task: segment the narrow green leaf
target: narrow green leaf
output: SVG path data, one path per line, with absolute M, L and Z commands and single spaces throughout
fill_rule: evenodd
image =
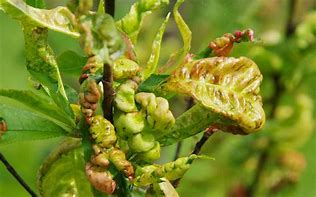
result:
M 66 196 L 89 197 L 93 197 L 90 185 L 84 171 L 85 166 L 85 162 L 83 158 L 83 152 L 81 147 L 80 149 L 80 140 L 68 138 L 59 145 L 54 149 L 43 164 L 39 172 L 38 183 L 41 195 L 45 197 L 56 196 Z
M 139 91 L 142 92 L 154 92 L 159 89 L 160 89 L 161 85 L 166 82 L 170 75 L 160 75 L 152 74 L 150 77 L 143 82 L 142 82 L 138 88 Z
M 65 7 L 58 7 L 54 9 L 48 10 L 35 8 L 27 5 L 24 1 L 20 0 L 0 0 L 0 9 L 7 13 L 11 17 L 25 23 L 29 25 L 36 26 L 44 28 L 45 27 L 52 30 L 56 31 L 75 37 L 79 38 L 79 33 L 75 29 L 74 25 L 75 21 L 75 16 Z
M 259 93 L 262 76 L 256 64 L 251 60 L 245 57 L 236 58 L 218 57 L 213 58 L 209 58 L 193 61 L 181 66 L 175 70 L 166 83 L 165 88 L 171 91 L 191 96 L 197 100 L 202 105 L 211 111 L 220 115 L 225 119 L 231 120 L 235 122 L 238 129 L 232 131 L 235 133 L 248 134 L 256 131 L 264 125 L 265 119 L 265 114 L 262 107 L 261 97 Z
M 144 17 L 149 14 L 154 10 L 162 7 L 168 4 L 169 4 L 169 0 L 140 0 L 134 4 L 131 8 L 129 13 L 121 19 L 120 20 L 116 22 L 117 27 L 128 35 L 134 44 L 137 42 L 138 33 L 139 33 L 142 22 Z
M 81 56 L 75 52 L 70 50 L 64 52 L 60 55 L 57 57 L 57 61 L 60 72 L 64 74 L 67 74 L 71 75 L 78 76 L 81 74 L 81 70 L 82 68 L 86 63 L 88 59 L 88 58 Z
M 7 125 L 7 129 L 5 133 L 4 133 L 2 137 L 0 135 L 0 146 L 12 143 L 27 141 L 32 140 L 36 140 L 52 138 L 56 137 L 65 136 L 68 134 L 64 129 L 55 124 L 55 123 L 43 118 L 37 114 L 32 112 L 23 110 L 13 107 L 1 104 L 0 105 L 0 116 Z
M 180 14 L 178 10 L 181 5 L 184 1 L 185 0 L 178 0 L 174 7 L 173 12 L 173 13 L 176 23 L 181 35 L 183 43 L 183 47 L 174 53 L 170 55 L 168 62 L 160 70 L 164 73 L 169 73 L 180 64 L 184 61 L 186 56 L 189 52 L 191 47 L 192 33 L 191 31 Z
M 147 62 L 146 66 L 143 70 L 142 72 L 142 76 L 143 80 L 145 80 L 152 74 L 156 72 L 157 67 L 160 54 L 160 51 L 162 39 L 166 26 L 170 16 L 170 13 L 168 13 L 157 34 L 152 44 L 152 51 L 148 61 Z
M 78 92 L 74 89 L 71 87 L 67 85 L 65 85 L 65 88 L 66 94 L 68 98 L 70 103 L 72 104 L 76 104 L 78 103 L 79 95 L 78 97 Z
M 22 90 L 6 90 L 2 89 L 1 91 L 0 89 L 0 96 L 2 96 L 10 98 L 15 100 L 27 106 L 43 115 L 47 117 L 52 121 L 63 127 L 65 129 L 70 132 L 75 126 L 74 120 L 67 114 L 62 110 L 56 106 L 53 102 L 44 97 L 37 95 L 30 91 Z

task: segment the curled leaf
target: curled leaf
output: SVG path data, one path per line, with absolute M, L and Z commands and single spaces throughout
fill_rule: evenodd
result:
M 116 22 L 117 27 L 122 31 L 128 36 L 130 37 L 133 43 L 136 43 L 139 31 L 144 17 L 149 14 L 154 10 L 159 8 L 169 3 L 169 0 L 140 0 L 134 4 L 131 8 L 129 13 L 121 19 L 120 20 Z
M 259 86 L 262 80 L 262 76 L 256 64 L 251 60 L 245 57 L 236 58 L 217 57 L 213 58 L 208 58 L 190 62 L 182 66 L 175 70 L 168 80 L 165 87 L 167 90 L 187 95 L 192 97 L 198 101 L 204 107 L 208 109 L 212 112 L 220 115 L 224 119 L 233 121 L 233 124 L 225 129 L 232 129 L 234 126 L 233 132 L 236 133 L 246 134 L 254 132 L 261 128 L 265 121 L 265 114 L 262 108 L 262 102 L 259 93 Z
M 116 60 L 115 59 L 113 66 L 113 76 L 114 80 L 130 78 L 135 77 L 138 72 L 140 68 L 139 67 L 137 63 L 133 61 L 126 58 L 120 58 Z
M 160 28 L 152 44 L 152 51 L 150 56 L 147 62 L 146 66 L 142 71 L 143 79 L 145 80 L 152 74 L 156 72 L 157 67 L 160 54 L 161 43 L 162 41 L 162 37 L 168 21 L 169 20 L 170 12 L 166 17 L 166 18 Z
M 22 0 L 0 0 L 0 9 L 7 13 L 11 17 L 21 21 L 28 25 L 46 28 L 66 34 L 75 37 L 79 37 L 79 33 L 77 31 L 74 26 L 75 17 L 67 8 L 63 7 L 58 7 L 54 9 L 49 10 L 33 8 L 34 7 L 29 6 Z
M 185 61 L 186 56 L 189 52 L 191 47 L 192 33 L 191 31 L 180 14 L 178 10 L 184 1 L 185 0 L 178 0 L 175 5 L 173 10 L 174 18 L 181 35 L 183 43 L 183 47 L 174 53 L 170 55 L 168 62 L 162 68 L 161 66 L 160 72 L 167 73 L 169 73 L 180 64 Z
M 96 142 L 96 143 L 102 147 L 107 148 L 114 146 L 115 143 L 117 139 L 114 129 L 114 126 L 107 120 L 102 116 L 101 115 L 97 115 L 92 118 L 91 124 L 89 130 L 92 137 Z

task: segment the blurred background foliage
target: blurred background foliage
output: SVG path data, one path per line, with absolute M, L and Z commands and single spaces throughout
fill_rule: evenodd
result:
M 234 136 L 223 133 L 216 133 L 206 144 L 202 150 L 202 154 L 214 157 L 216 161 L 206 160 L 196 161 L 181 182 L 178 188 L 180 196 L 245 196 L 245 191 L 250 188 L 253 196 L 316 196 L 316 159 L 315 155 L 316 145 L 315 121 L 316 113 L 315 106 L 316 98 L 316 0 L 187 0 L 181 9 L 181 13 L 193 32 L 192 53 L 196 53 L 206 47 L 211 40 L 225 33 L 240 29 L 251 28 L 255 31 L 255 37 L 261 40 L 257 43 L 240 44 L 234 48 L 232 56 L 246 56 L 252 58 L 258 65 L 263 73 L 264 79 L 261 88 L 267 119 L 266 126 L 258 133 L 247 136 Z M 0 88 L 27 89 L 31 88 L 25 66 L 23 37 L 20 25 L 0 11 Z M 9 145 L 0 147 L 1 151 L 32 188 L 36 188 L 36 173 L 41 163 L 50 150 L 60 139 L 35 141 Z M 137 50 L 140 62 L 145 63 L 151 50 L 151 43 L 164 17 L 172 8 L 175 1 L 171 1 L 170 6 L 146 18 L 139 39 Z M 182 45 L 178 31 L 173 21 L 170 21 L 165 35 L 162 47 L 161 64 L 165 63 L 169 55 Z M 0 196 L 28 196 L 22 188 L 5 169 L 3 165 L 0 165 Z M 68 49 L 83 53 L 75 40 L 58 33 L 50 32 L 49 40 L 57 56 Z M 116 18 L 121 18 L 127 12 L 134 1 L 126 0 L 116 0 Z M 178 115 L 184 111 L 187 104 L 186 98 L 181 97 L 172 99 L 173 112 Z M 181 157 L 190 153 L 199 136 L 184 141 L 180 153 Z M 176 145 L 164 148 L 160 162 L 171 161 L 175 153 Z M 54 7 L 58 5 L 64 5 L 66 1 L 51 0 L 47 1 L 48 7 Z M 64 80 L 74 88 L 78 88 L 77 80 L 64 76 Z M 0 97 L 0 103 L 13 102 Z M 294 1 L 294 10 L 290 7 Z

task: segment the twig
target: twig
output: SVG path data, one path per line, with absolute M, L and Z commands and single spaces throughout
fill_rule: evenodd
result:
M 268 160 L 268 149 L 265 149 L 260 156 L 258 162 L 258 166 L 255 172 L 255 174 L 252 182 L 248 188 L 247 189 L 247 193 L 248 197 L 253 197 L 255 193 L 255 192 L 260 180 L 260 176 L 261 177 L 264 170 L 264 168 Z
M 36 193 L 30 188 L 30 187 L 22 178 L 11 165 L 7 160 L 1 152 L 0 155 L 0 159 L 6 167 L 7 169 L 15 178 L 23 187 L 32 197 L 37 197 Z
M 297 4 L 297 0 L 290 0 L 289 3 L 289 9 L 287 21 L 286 26 L 286 30 L 285 34 L 287 38 L 291 36 L 295 31 L 296 30 L 295 13 L 295 9 Z
M 104 8 L 105 12 L 113 17 L 114 17 L 115 13 L 115 0 L 104 0 Z
M 198 155 L 200 153 L 201 149 L 205 143 L 215 132 L 219 130 L 216 126 L 209 126 L 211 127 L 207 128 L 202 137 L 196 144 L 194 149 L 192 153 L 192 154 L 196 154 Z
M 113 101 L 115 94 L 115 92 L 112 86 L 113 80 L 113 74 L 112 69 L 110 64 L 106 63 L 105 63 L 103 67 L 103 76 L 102 80 L 103 86 L 103 100 L 102 104 L 103 114 L 105 118 L 111 122 L 113 122 L 113 118 L 112 109 Z
M 103 114 L 106 119 L 113 123 L 113 115 L 112 113 L 113 101 L 115 94 L 115 92 L 112 86 L 113 80 L 113 73 L 111 65 L 107 63 L 106 62 L 103 66 L 103 76 L 102 80 L 103 88 L 103 100 L 102 104 Z M 115 0 L 103 0 L 104 2 L 104 8 L 105 12 L 113 17 L 114 17 L 115 13 Z
M 196 154 L 196 155 L 200 154 L 201 149 L 205 143 L 213 134 L 219 130 L 216 126 L 211 126 L 207 128 L 204 133 L 202 137 L 196 144 L 194 149 L 191 154 Z M 174 188 L 178 187 L 179 184 L 181 180 L 181 178 L 178 179 L 173 181 L 172 184 L 174 187 Z

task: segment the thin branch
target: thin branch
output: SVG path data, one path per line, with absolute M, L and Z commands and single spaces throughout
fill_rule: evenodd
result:
M 103 77 L 102 81 L 103 85 L 103 100 L 102 104 L 103 114 L 105 118 L 111 122 L 113 122 L 113 117 L 112 110 L 114 95 L 115 97 L 115 92 L 112 86 L 113 80 L 113 73 L 110 64 L 105 63 L 103 69 Z
M 296 29 L 296 25 L 297 25 L 295 21 L 295 9 L 297 4 L 297 0 L 290 0 L 289 3 L 289 9 L 287 21 L 286 26 L 286 30 L 285 34 L 287 38 L 291 36 L 295 31 Z
M 115 16 L 115 0 L 104 0 L 104 8 L 105 12 L 113 17 Z
M 254 177 L 252 182 L 248 188 L 247 189 L 247 193 L 248 197 L 253 197 L 255 194 L 257 188 L 259 184 L 260 178 L 262 175 L 264 171 L 264 168 L 268 160 L 268 149 L 267 149 L 263 151 L 259 158 L 257 169 L 256 169 Z
M 103 100 L 102 104 L 103 114 L 106 119 L 113 123 L 113 116 L 112 112 L 113 102 L 115 94 L 115 92 L 112 86 L 113 82 L 113 74 L 112 67 L 110 64 L 106 63 L 103 66 L 103 76 L 102 80 L 103 88 Z M 104 2 L 104 7 L 105 13 L 110 14 L 113 18 L 115 14 L 115 0 L 103 0 Z
M 1 152 L 0 154 L 0 159 L 6 167 L 7 169 L 23 187 L 32 197 L 37 197 L 36 193 L 30 188 L 30 187 L 22 178 L 11 165 L 7 160 Z
M 196 155 L 200 154 L 200 152 L 203 146 L 206 142 L 213 134 L 219 130 L 216 126 L 211 126 L 207 128 L 204 133 L 202 137 L 196 144 L 194 149 L 191 154 L 196 154 Z M 181 178 L 178 179 L 173 181 L 172 184 L 175 187 L 173 188 L 177 188 L 181 180 Z
M 194 149 L 192 153 L 193 154 L 198 154 L 196 155 L 200 154 L 201 149 L 206 142 L 215 132 L 219 130 L 218 128 L 214 126 L 209 126 L 211 127 L 207 128 L 202 137 L 196 144 Z

